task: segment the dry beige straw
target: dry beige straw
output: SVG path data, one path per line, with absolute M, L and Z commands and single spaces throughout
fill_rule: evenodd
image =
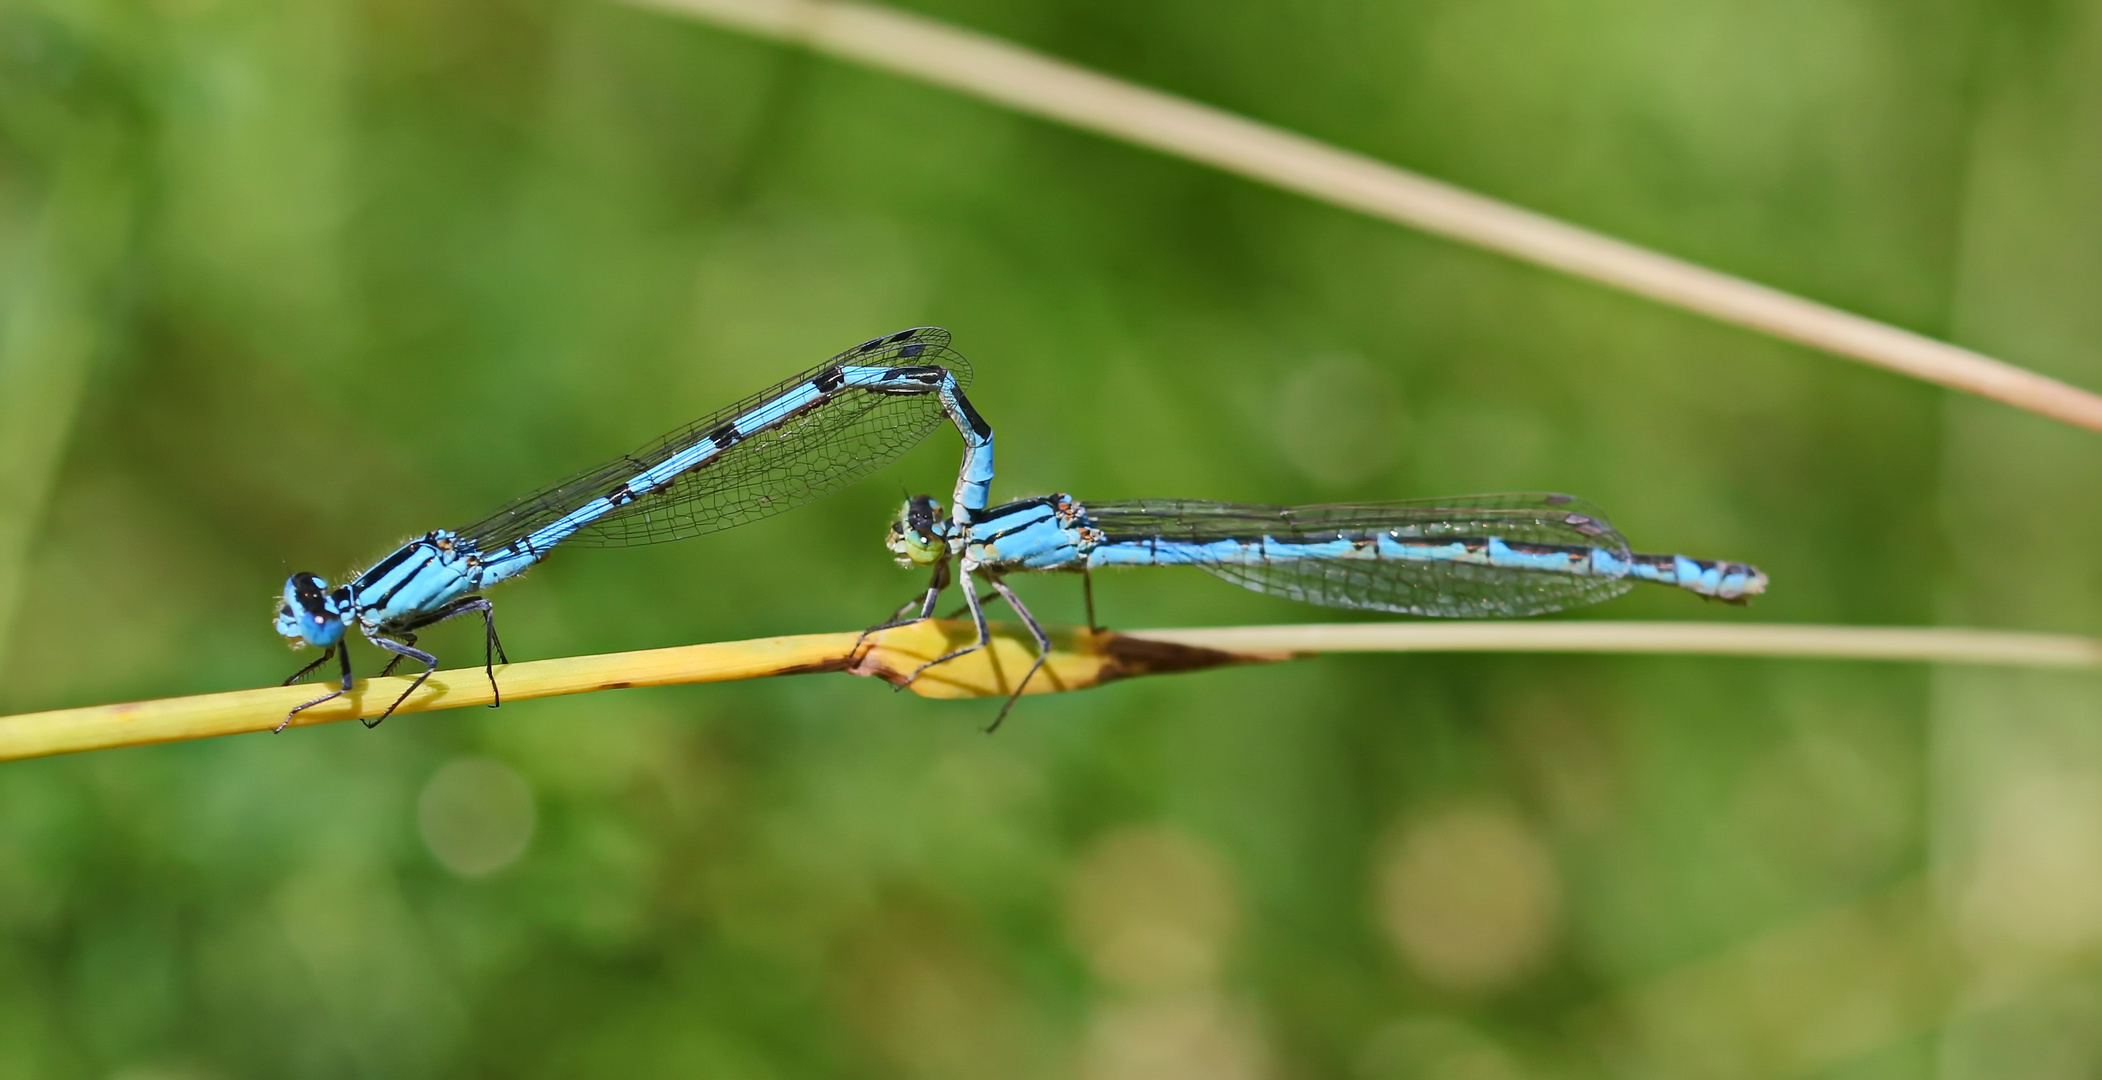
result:
M 796 44 L 1215 167 L 1312 197 L 1633 293 L 1644 297 L 2093 430 L 2102 430 L 2102 396 L 1978 353 L 1615 239 L 1281 129 L 1079 67 L 985 35 L 883 7 L 819 0 L 627 0 Z
M 2102 668 L 2102 641 L 2072 636 L 1953 628 L 1863 627 L 1816 625 L 1585 621 L 1317 624 L 1133 631 L 1130 636 L 1240 654 L 1294 654 L 1348 652 L 1536 652 L 1660 654 L 1843 659 L 2063 668 Z

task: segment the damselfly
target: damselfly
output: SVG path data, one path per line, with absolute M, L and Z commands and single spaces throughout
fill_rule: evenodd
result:
M 476 592 L 524 572 L 558 546 L 629 546 L 686 538 L 752 522 L 816 499 L 882 468 L 949 418 L 967 447 L 954 494 L 959 521 L 985 508 L 993 468 L 993 432 L 963 396 L 972 371 L 964 358 L 948 348 L 949 332 L 925 326 L 870 340 L 810 371 L 679 428 L 637 450 L 522 498 L 463 528 L 437 530 L 415 538 L 338 588 L 309 572 L 294 573 L 285 585 L 274 626 L 295 644 L 322 647 L 322 655 L 285 681 L 295 683 L 335 656 L 340 658 L 342 688 L 294 708 L 287 717 L 348 692 L 354 684 L 345 633 L 354 624 L 371 643 L 392 654 L 383 677 L 405 659 L 426 665 L 415 681 L 370 727 L 385 719 L 436 669 L 436 657 L 416 647 L 417 631 L 456 616 L 478 612 L 485 622 L 485 669 L 495 690 L 493 664 L 505 656 L 493 624 L 492 604 Z
M 1328 606 L 1446 617 L 1518 617 L 1608 600 L 1645 581 L 1740 605 L 1766 590 L 1767 577 L 1749 564 L 1634 553 L 1596 506 L 1559 494 L 1490 495 L 1403 502 L 1284 507 L 1183 500 L 1148 500 L 1083 504 L 1062 493 L 1012 502 L 971 517 L 961 530 L 940 518 L 938 502 L 929 496 L 913 497 L 890 528 L 888 544 L 902 566 L 934 566 L 934 579 L 919 607 L 919 618 L 931 616 L 953 559 L 978 640 L 931 662 L 920 670 L 984 647 L 990 640 L 974 579 L 981 576 L 1023 621 L 1039 645 L 1039 657 L 1015 692 L 1040 668 L 1050 639 L 1002 578 L 1014 571 L 1085 571 L 1112 566 L 1194 566 L 1250 590 Z

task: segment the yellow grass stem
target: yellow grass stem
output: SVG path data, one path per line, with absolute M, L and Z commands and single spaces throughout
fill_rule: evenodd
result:
M 515 663 L 495 669 L 505 702 L 634 687 L 714 682 L 804 673 L 847 671 L 900 684 L 924 663 L 972 639 L 971 624 L 929 620 L 863 637 L 859 632 L 800 635 Z M 231 734 L 271 731 L 296 706 L 327 692 L 333 684 L 321 682 L 0 717 L 0 761 Z M 1053 655 L 1028 691 L 1035 694 L 1085 688 L 1135 674 L 1236 662 L 1236 657 L 1170 644 L 1122 640 L 1113 634 L 1061 629 L 1055 632 Z M 1035 645 L 1019 627 L 1000 625 L 993 649 L 938 667 L 910 685 L 921 696 L 947 698 L 1004 695 L 1032 660 Z M 398 708 L 397 714 L 492 704 L 494 697 L 484 669 L 478 666 L 437 671 Z M 349 694 L 299 713 L 294 727 L 379 716 L 414 680 L 398 676 L 360 680 Z
M 1054 628 L 1052 654 L 1026 691 L 1032 694 L 1084 689 L 1127 678 L 1338 652 L 1520 652 L 1631 653 L 1873 660 L 2093 669 L 2102 666 L 2102 641 L 2077 637 L 1959 629 L 1567 621 L 1322 624 L 1117 632 Z M 790 636 L 518 663 L 496 669 L 505 702 L 623 688 L 726 681 L 803 673 L 844 672 L 902 683 L 924 663 L 972 639 L 968 622 L 928 620 L 864 637 L 854 632 Z M 0 761 L 272 729 L 297 705 L 326 691 L 327 683 L 304 684 L 0 717 Z M 999 624 L 992 648 L 932 669 L 909 687 L 926 698 L 1004 697 L 1028 668 L 1036 648 L 1019 626 Z M 492 693 L 482 668 L 470 667 L 438 671 L 398 709 L 403 713 L 491 704 Z M 300 713 L 295 727 L 377 716 L 410 685 L 410 678 L 362 680 L 350 694 Z
M 634 3 L 781 41 L 979 98 L 1008 108 L 1197 162 L 1323 201 L 1824 351 L 1994 400 L 2088 429 L 2102 431 L 2102 396 L 1983 354 L 1645 248 L 1279 128 L 1093 71 L 992 37 L 891 8 L 832 0 L 627 0 Z
M 0 760 L 271 730 L 293 709 L 333 687 L 328 681 L 0 717 Z M 821 667 L 850 648 L 856 635 L 849 633 L 777 638 L 516 663 L 497 668 L 506 702 L 624 687 L 735 680 Z M 493 696 L 482 667 L 439 670 L 399 708 L 400 713 L 490 704 Z M 379 716 L 413 681 L 404 677 L 362 679 L 349 694 L 300 713 L 293 724 L 299 726 Z

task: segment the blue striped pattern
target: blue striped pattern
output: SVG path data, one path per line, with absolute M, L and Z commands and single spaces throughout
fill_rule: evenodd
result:
M 1512 617 L 1538 614 L 1605 600 L 1643 582 L 1674 586 L 1708 598 L 1741 604 L 1766 590 L 1766 575 L 1746 564 L 1634 553 L 1600 511 L 1584 501 L 1562 494 L 1493 495 L 1410 502 L 1281 507 L 1184 500 L 1159 500 L 1082 504 L 1068 494 L 1020 500 L 944 522 L 936 499 L 915 495 L 893 523 L 886 543 L 902 565 L 933 567 L 932 581 L 918 604 L 918 617 L 932 617 L 952 565 L 977 632 L 974 641 L 923 664 L 906 679 L 990 644 L 990 632 L 977 584 L 981 579 L 1015 611 L 1038 645 L 1038 654 L 992 725 L 996 729 L 1042 665 L 1050 649 L 1049 635 L 1002 578 L 1016 571 L 1079 571 L 1122 566 L 1194 566 L 1245 588 L 1322 605 L 1448 617 Z M 1088 590 L 1089 624 L 1094 625 L 1092 590 Z M 885 627 L 907 618 L 910 603 Z
M 983 620 L 968 585 L 976 576 L 996 581 L 1015 571 L 1081 571 L 1120 566 L 1194 566 L 1249 589 L 1329 606 L 1448 617 L 1508 617 L 1534 615 L 1602 601 L 1644 582 L 1675 587 L 1712 599 L 1741 604 L 1766 590 L 1767 577 L 1749 564 L 1634 552 L 1599 510 L 1580 500 L 1560 494 L 1493 495 L 1410 502 L 1284 507 L 1173 500 L 1084 504 L 1064 494 L 1017 501 L 985 510 L 960 530 L 941 520 L 933 499 L 915 497 L 892 528 L 888 544 L 905 565 L 956 565 L 976 617 Z M 943 576 L 939 571 L 921 609 L 931 613 Z
M 483 614 L 491 653 L 499 652 L 488 602 L 473 594 L 524 572 L 561 544 L 621 546 L 685 538 L 743 524 L 805 503 L 883 467 L 947 418 L 964 438 L 965 452 L 954 495 L 958 526 L 986 507 L 993 470 L 993 432 L 964 395 L 971 368 L 948 347 L 949 333 L 929 326 L 870 340 L 793 379 L 680 428 L 627 455 L 517 500 L 465 529 L 436 530 L 410 541 L 338 589 L 309 572 L 288 579 L 275 624 L 280 635 L 326 650 L 297 680 L 333 654 L 342 656 L 343 691 L 352 685 L 344 637 L 350 626 L 393 655 L 435 667 L 435 657 L 414 648 L 415 630 L 463 614 Z
M 957 548 L 966 567 L 979 573 L 1090 569 L 1119 566 L 1196 566 L 1248 588 L 1331 606 L 1462 617 L 1532 615 L 1605 599 L 1640 581 L 1671 585 L 1713 599 L 1742 603 L 1766 588 L 1765 575 L 1745 564 L 1633 553 L 1599 511 L 1569 496 L 1506 495 L 1413 502 L 1293 508 L 1169 500 L 1084 505 L 1068 495 L 1055 495 L 994 507 L 970 526 Z
M 911 498 L 891 528 L 886 544 L 904 566 L 933 566 L 933 579 L 919 604 L 919 618 L 932 616 L 952 564 L 976 629 L 976 640 L 924 664 L 906 679 L 990 644 L 990 631 L 976 583 L 982 578 L 1015 612 L 1038 645 L 1038 654 L 991 725 L 996 729 L 1042 665 L 1050 649 L 1049 635 L 1002 578 L 1017 571 L 1086 571 L 1118 566 L 1194 566 L 1251 590 L 1328 606 L 1450 617 L 1522 617 L 1597 602 L 1647 581 L 1740 605 L 1764 591 L 1768 579 L 1748 564 L 1634 553 L 1600 511 L 1584 501 L 1562 494 L 1493 495 L 1411 502 L 1278 507 L 1185 500 L 1157 500 L 1086 504 L 1062 493 L 1012 502 L 952 521 L 942 521 L 939 504 L 928 495 Z M 1090 589 L 1088 622 L 1095 624 Z

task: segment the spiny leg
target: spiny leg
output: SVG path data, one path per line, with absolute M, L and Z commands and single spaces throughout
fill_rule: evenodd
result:
M 340 643 L 330 649 L 340 658 L 341 684 L 338 690 L 293 708 L 274 730 L 273 734 L 282 732 L 299 712 L 346 694 L 353 687 L 353 676 L 347 643 Z M 318 666 L 318 663 L 305 670 L 311 670 L 314 666 Z M 328 658 L 325 653 L 323 659 Z
M 500 706 L 500 689 L 493 675 L 493 665 L 496 660 L 509 663 L 494 626 L 492 602 L 478 596 L 467 596 L 454 601 L 436 611 L 412 621 L 401 627 L 397 635 L 401 643 L 413 647 L 417 642 L 417 636 L 413 632 L 470 612 L 481 612 L 485 621 L 485 673 L 492 687 L 492 708 Z M 398 652 L 380 673 L 381 677 L 389 676 L 404 657 Z
M 1092 591 L 1091 569 L 1084 564 L 1081 570 L 1083 578 L 1083 594 L 1088 628 L 1091 633 L 1099 632 L 1100 627 L 1097 620 Z
M 901 690 L 909 686 L 926 670 L 988 646 L 991 640 L 987 622 L 968 568 L 961 568 L 958 572 L 960 586 L 966 598 L 977 634 L 974 643 L 952 651 L 919 666 L 896 688 Z
M 871 633 L 931 617 L 941 593 L 950 583 L 949 564 L 946 557 L 936 564 L 932 573 L 929 586 L 922 595 L 914 600 L 909 600 L 895 610 L 890 621 L 871 628 L 866 632 Z M 916 602 L 919 608 L 919 614 L 908 617 L 906 613 L 912 610 Z
M 946 619 L 953 620 L 969 611 L 970 607 L 968 603 L 963 607 L 959 608 L 949 614 Z M 978 594 L 977 601 L 981 606 L 996 598 L 996 593 Z
M 436 670 L 437 662 L 435 656 L 407 644 L 382 637 L 371 637 L 374 644 L 401 657 L 425 664 L 427 669 L 417 675 L 411 685 L 379 717 L 362 721 L 368 729 L 375 728 L 401 706 L 428 678 Z
M 391 676 L 399 664 L 404 658 L 403 654 L 395 653 L 376 677 L 382 678 Z M 400 635 L 400 642 L 410 646 L 415 646 L 419 638 L 415 633 L 404 633 Z
M 869 635 L 931 617 L 940 594 L 948 585 L 949 562 L 945 559 L 936 564 L 928 588 L 922 596 L 906 602 L 894 611 L 890 619 L 864 630 L 849 653 L 849 658 L 858 656 Z M 916 602 L 920 608 L 919 614 L 908 618 L 905 614 L 912 609 Z
M 303 667 L 283 681 L 280 685 L 289 686 L 301 681 L 308 675 L 334 657 L 336 652 L 340 645 L 325 648 L 318 658 Z
M 992 586 L 1022 621 L 1035 640 L 1038 647 L 1036 659 L 1016 686 L 991 725 L 986 730 L 987 735 L 995 732 L 1024 691 L 1029 682 L 1047 661 L 1051 643 L 1047 633 L 1019 598 L 1003 580 L 996 577 L 991 579 Z
M 481 611 L 485 621 L 486 640 L 485 645 L 485 673 L 493 690 L 491 708 L 499 707 L 501 703 L 500 690 L 494 677 L 493 664 L 498 660 L 508 665 L 509 661 L 494 625 L 493 616 L 493 605 L 485 599 L 474 597 L 475 605 L 473 609 Z
M 928 618 L 932 616 L 940 594 L 951 584 L 949 559 L 945 557 L 934 566 L 930 579 L 930 585 L 920 599 L 920 614 L 910 621 Z M 909 600 L 905 605 L 902 605 L 894 617 L 901 616 L 913 605 Z

